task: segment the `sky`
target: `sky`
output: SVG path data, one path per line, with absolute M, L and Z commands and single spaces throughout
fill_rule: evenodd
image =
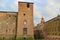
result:
M 34 4 L 34 9 L 33 7 L 34 10 L 34 14 L 33 12 L 34 16 L 34 25 L 38 25 L 36 24 L 40 23 L 42 16 L 44 17 L 45 21 L 47 21 L 59 15 L 60 15 L 60 0 L 0 0 L 0 11 L 11 11 L 18 12 L 18 1 L 31 2 L 35 3 Z

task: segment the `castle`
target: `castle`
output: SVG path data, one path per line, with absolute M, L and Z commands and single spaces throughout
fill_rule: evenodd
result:
M 45 22 L 44 18 L 42 16 L 41 20 L 41 24 L 40 22 L 35 28 L 34 26 L 34 37 L 35 39 L 39 39 L 50 40 L 60 40 L 60 15 L 58 15 L 58 16 L 51 19 Z
M 33 27 L 34 29 L 33 16 L 33 3 L 29 2 L 18 2 L 18 12 L 12 12 L 0 11 L 0 39 L 2 40 L 6 39 L 7 40 L 14 40 L 12 39 L 16 40 L 14 39 L 21 40 L 23 39 L 24 40 L 28 39 L 26 40 L 33 40 L 34 38 L 34 32 Z
M 55 36 L 60 36 L 60 24 L 59 26 L 60 22 L 60 15 L 59 15 L 56 17 L 50 20 L 49 19 L 46 23 L 43 17 L 41 19 L 41 23 L 40 23 L 35 27 L 34 28 L 33 15 L 33 3 L 29 2 L 18 2 L 18 12 L 12 12 L 4 11 L 0 11 L 0 40 L 31 40 L 38 39 L 42 38 L 43 39 L 48 36 L 49 38 L 50 35 Z M 60 39 L 59 38 L 59 40 L 60 40 Z

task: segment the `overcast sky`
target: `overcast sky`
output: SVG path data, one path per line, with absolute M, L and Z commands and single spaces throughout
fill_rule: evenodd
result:
M 45 19 L 45 21 L 49 20 L 55 17 L 59 14 L 60 14 L 60 0 L 0 0 L 0 11 L 12 11 L 17 12 L 18 10 L 18 1 L 20 1 L 33 2 L 34 4 L 34 23 L 35 25 L 39 23 L 40 23 L 40 22 L 42 15 Z

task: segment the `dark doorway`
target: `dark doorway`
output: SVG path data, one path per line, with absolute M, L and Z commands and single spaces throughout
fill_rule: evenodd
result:
M 24 36 L 23 40 L 27 40 Z
M 40 39 L 40 35 L 39 30 L 35 30 L 34 33 L 34 39 Z

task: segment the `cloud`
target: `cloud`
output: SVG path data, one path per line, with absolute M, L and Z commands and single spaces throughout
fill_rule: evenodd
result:
M 31 2 L 35 1 L 33 0 L 17 0 L 20 1 Z
M 41 13 L 40 9 L 35 6 L 34 7 L 34 18 L 41 18 Z
M 60 0 L 4 0 L 0 0 L 0 10 L 1 10 L 5 11 L 3 10 L 8 11 L 18 11 L 18 4 L 17 6 L 18 2 L 19 1 L 20 1 L 33 2 L 34 4 L 34 21 L 35 25 L 39 23 L 40 23 L 41 17 L 44 16 L 45 20 L 46 21 L 52 19 L 52 18 L 58 16 L 56 15 L 60 14 Z
M 15 0 L 13 4 L 10 5 L 10 8 L 13 10 L 18 11 L 18 0 Z
M 34 0 L 34 22 L 35 26 L 39 23 L 40 23 L 41 18 L 42 16 L 41 11 L 39 5 L 40 7 L 40 5 L 39 1 L 41 0 L 36 1 L 38 0 Z
M 25 1 L 23 0 L 16 0 L 19 1 Z
M 17 11 L 17 0 L 0 0 L 0 11 Z
M 41 15 L 42 17 L 41 13 L 40 8 L 38 4 L 40 0 L 36 1 L 38 0 L 17 0 L 20 1 L 32 2 L 34 3 L 34 23 L 36 26 L 39 22 L 40 24 Z
M 2 0 L 0 0 L 0 10 L 4 9 L 5 5 L 6 5 L 4 1 Z
M 40 24 L 41 15 L 42 17 L 40 9 L 35 6 L 34 7 L 34 22 L 36 26 L 39 22 Z
M 52 18 L 57 16 L 60 12 L 60 1 L 58 0 L 47 0 L 48 4 L 45 10 L 46 10 L 46 11 L 49 16 L 48 18 L 47 16 L 48 20 Z

